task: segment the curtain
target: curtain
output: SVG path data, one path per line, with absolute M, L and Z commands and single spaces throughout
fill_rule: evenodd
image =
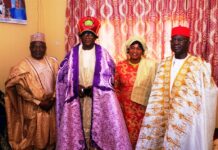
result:
M 67 0 L 66 19 L 66 24 L 65 33 L 66 39 L 65 48 L 68 52 L 73 45 L 79 42 L 77 23 L 81 17 L 88 16 L 93 16 L 97 18 L 101 21 L 101 26 L 97 42 L 107 49 L 114 58 L 116 62 L 122 60 L 126 57 L 125 49 L 123 47 L 124 42 L 130 37 L 136 35 L 143 36 L 147 42 L 148 50 L 147 56 L 154 58 L 160 61 L 164 58 L 171 55 L 170 42 L 171 31 L 172 27 L 180 25 L 190 27 L 191 31 L 191 38 L 190 53 L 203 58 L 212 64 L 213 76 L 218 86 L 218 49 L 218 24 L 218 0 L 143 0 L 81 0 L 77 1 L 73 0 Z

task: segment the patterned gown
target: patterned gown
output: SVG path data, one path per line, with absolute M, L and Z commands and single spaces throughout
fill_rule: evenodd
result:
M 93 89 L 93 96 L 91 100 L 90 129 L 85 127 L 83 120 L 87 122 L 87 121 L 81 113 L 86 114 L 87 109 L 81 108 L 81 105 L 85 106 L 80 97 L 79 99 L 78 86 L 81 81 L 79 74 L 81 67 L 79 56 L 79 50 L 80 44 L 75 46 L 65 58 L 61 64 L 58 74 L 56 87 L 56 93 L 57 97 L 56 102 L 56 107 L 57 139 L 56 150 L 81 150 L 88 149 L 86 142 L 90 141 L 91 146 L 99 150 L 132 150 L 131 144 L 129 138 L 128 133 L 119 103 L 118 101 L 111 82 L 114 77 L 114 73 L 115 65 L 112 59 L 107 50 L 103 48 L 99 45 L 95 43 L 95 56 L 94 73 L 92 85 Z M 90 134 L 90 139 L 86 140 L 85 138 Z M 84 133 L 84 128 L 86 130 Z M 84 83 L 81 84 L 85 85 Z
M 144 106 L 131 101 L 131 95 L 135 80 L 136 80 L 137 71 L 138 69 L 138 65 L 132 65 L 126 60 L 118 63 L 116 67 L 115 80 L 115 88 L 120 104 L 122 109 L 129 134 L 131 143 L 134 149 L 138 138 L 142 120 L 145 112 L 146 107 Z
M 212 150 L 213 135 L 215 127 L 217 95 L 217 88 L 211 76 L 211 72 L 210 65 L 201 59 L 201 58 L 189 55 L 188 57 L 182 65 L 172 85 L 172 90 L 170 91 L 171 66 L 173 65 L 173 56 L 167 58 L 160 63 L 152 88 L 143 122 L 142 123 L 140 132 L 136 148 L 138 150 L 158 150 L 162 149 L 173 150 Z

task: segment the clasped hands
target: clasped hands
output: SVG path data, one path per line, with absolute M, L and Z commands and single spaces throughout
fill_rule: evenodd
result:
M 40 105 L 40 108 L 46 111 L 49 111 L 52 107 L 55 102 L 55 98 L 48 98 L 50 99 L 46 99 L 40 102 L 39 107 Z
M 93 94 L 92 86 L 85 87 L 81 85 L 79 85 L 79 97 L 81 98 L 85 98 L 83 97 L 87 96 L 92 98 Z

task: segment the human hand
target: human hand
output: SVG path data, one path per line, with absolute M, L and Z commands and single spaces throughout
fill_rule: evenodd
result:
M 85 96 L 85 92 L 84 94 L 85 90 L 84 92 L 85 87 L 81 85 L 79 85 L 78 92 L 80 98 L 86 97 Z
M 92 95 L 93 90 L 92 92 L 92 86 L 89 86 L 85 88 L 84 86 L 80 85 L 79 86 L 79 96 L 80 98 L 84 98 L 85 96 L 92 97 L 93 93 Z
M 92 98 L 93 94 L 93 91 L 92 86 L 88 86 L 85 90 L 85 95 Z
M 46 111 L 49 111 L 52 107 L 55 101 L 53 100 L 49 100 L 45 101 L 41 101 L 40 105 L 39 103 L 40 108 Z

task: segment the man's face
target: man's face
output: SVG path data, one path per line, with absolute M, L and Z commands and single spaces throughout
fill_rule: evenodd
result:
M 92 49 L 95 43 L 96 38 L 97 38 L 93 33 L 89 31 L 87 31 L 83 32 L 80 36 L 80 40 L 81 39 L 83 45 L 83 49 L 87 50 Z
M 173 36 L 170 42 L 171 42 L 171 48 L 174 53 L 175 53 L 175 57 L 178 58 L 183 58 L 187 56 L 189 46 L 190 42 L 188 37 L 183 36 L 179 35 L 174 35 L 176 36 Z
M 30 45 L 31 56 L 36 59 L 39 60 L 43 58 L 45 54 L 46 50 L 46 44 L 43 42 L 37 41 L 33 41 L 35 42 L 31 42 Z

